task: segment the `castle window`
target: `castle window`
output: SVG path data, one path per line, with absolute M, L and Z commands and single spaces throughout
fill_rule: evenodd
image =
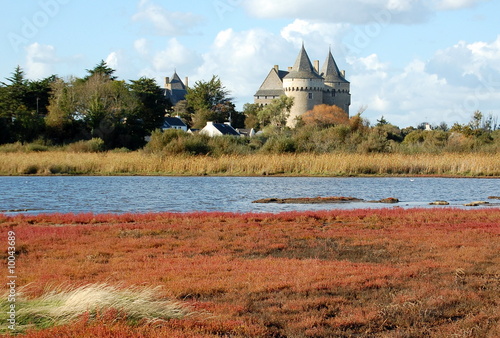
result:
M 308 99 L 313 99 L 313 93 L 308 93 Z

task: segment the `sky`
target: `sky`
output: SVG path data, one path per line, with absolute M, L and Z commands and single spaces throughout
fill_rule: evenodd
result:
M 3 9 L 0 14 L 0 81 L 10 76 L 19 64 L 28 78 L 35 80 L 55 74 L 61 77 L 80 77 L 104 59 L 119 78 L 128 81 L 146 77 L 155 78 L 160 86 L 175 72 L 183 79 L 188 76 L 191 87 L 198 81 L 209 81 L 213 75 L 218 75 L 239 109 L 246 103 L 252 103 L 254 95 L 273 66 L 278 65 L 284 70 L 293 65 L 303 42 L 311 61 L 318 60 L 323 64 L 330 48 L 340 69 L 346 70 L 346 79 L 351 83 L 351 115 L 364 110 L 362 115 L 373 124 L 383 116 L 389 122 L 400 127 L 415 126 L 425 121 L 435 125 L 445 122 L 449 125 L 468 122 L 477 109 L 485 115 L 500 116 L 500 1 L 486 0 L 212 0 L 205 1 L 138 0 L 30 0 L 26 1 L 2 1 Z

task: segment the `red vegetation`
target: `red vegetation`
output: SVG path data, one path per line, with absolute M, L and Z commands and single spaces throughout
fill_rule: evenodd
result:
M 323 126 L 344 125 L 349 125 L 349 116 L 341 107 L 323 104 L 321 105 L 317 105 L 311 110 L 302 115 L 302 120 L 305 125 Z
M 75 324 L 28 333 L 29 337 L 83 336 L 104 337 L 208 337 L 217 336 L 254 337 L 401 336 L 462 336 L 491 337 L 500 335 L 500 274 L 500 210 L 495 208 L 472 210 L 444 209 L 409 209 L 394 208 L 377 210 L 298 212 L 278 214 L 243 214 L 221 213 L 96 215 L 90 214 L 71 215 L 0 216 L 0 229 L 4 239 L 9 229 L 16 231 L 18 255 L 18 285 L 28 285 L 34 295 L 40 294 L 46 285 L 63 283 L 74 285 L 105 282 L 109 284 L 163 286 L 162 296 L 185 302 L 196 314 L 187 318 L 132 326 L 107 314 L 93 320 L 83 318 Z

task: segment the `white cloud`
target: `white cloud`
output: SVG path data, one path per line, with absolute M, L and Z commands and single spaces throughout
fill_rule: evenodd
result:
M 281 69 L 286 69 L 288 65 L 293 65 L 297 51 L 286 40 L 261 29 L 254 29 L 237 33 L 232 28 L 219 32 L 207 53 L 203 54 L 203 62 L 194 76 L 195 79 L 209 81 L 213 75 L 218 75 L 225 86 L 239 100 L 238 105 L 253 101 L 253 94 L 257 91 L 273 65 L 283 63 Z
M 451 47 L 437 51 L 433 57 L 427 64 L 427 70 L 449 80 L 450 83 L 466 86 L 472 88 L 479 86 L 491 76 L 500 76 L 500 34 L 496 40 L 490 43 L 484 42 L 476 42 L 468 44 L 463 40 Z
M 197 26 L 202 20 L 200 16 L 192 13 L 176 12 L 172 12 L 159 5 L 152 3 L 148 0 L 141 0 L 139 4 L 139 9 L 137 13 L 132 16 L 132 20 L 138 22 L 145 22 L 149 32 L 156 35 L 173 36 L 189 34 L 193 27 Z
M 37 43 L 33 43 L 25 48 L 26 52 L 26 61 L 25 68 L 26 76 L 31 79 L 40 79 L 49 76 L 53 74 L 54 64 L 58 62 L 59 60 L 56 54 L 54 46 L 48 45 L 44 45 Z
M 329 23 L 313 22 L 301 19 L 296 19 L 290 24 L 284 27 L 281 31 L 281 36 L 287 41 L 292 42 L 295 46 L 299 46 L 304 41 L 311 47 L 318 46 L 323 49 L 329 45 L 340 45 L 344 33 L 349 27 L 349 25 L 340 23 Z
M 106 64 L 111 68 L 116 69 L 119 67 L 119 52 L 113 52 L 109 54 L 105 60 Z
M 500 109 L 497 104 L 500 100 L 500 35 L 494 42 L 476 42 L 472 43 L 460 42 L 446 49 L 436 51 L 435 55 L 428 61 L 414 59 L 401 70 L 391 68 L 390 64 L 381 62 L 376 54 L 365 57 L 353 58 L 349 59 L 352 69 L 352 74 L 348 79 L 351 83 L 352 102 L 352 111 L 363 105 L 369 106 L 364 115 L 373 122 L 382 115 L 390 122 L 402 127 L 426 121 L 436 124 L 445 121 L 450 125 L 456 122 L 465 123 L 469 121 L 473 111 L 479 110 L 486 114 L 500 115 Z
M 182 44 L 177 40 L 177 39 L 173 38 L 168 41 L 167 46 L 165 49 L 154 54 L 152 61 L 153 61 L 153 68 L 157 71 L 162 72 L 169 71 L 169 72 L 176 68 L 192 63 L 196 59 L 196 55 L 192 51 Z
M 364 24 L 379 21 L 381 16 L 385 18 L 389 17 L 391 22 L 400 23 L 412 23 L 424 21 L 428 16 L 432 14 L 432 9 L 425 1 L 403 0 L 339 0 L 335 1 L 327 0 L 315 0 L 311 1 L 295 0 L 277 0 L 273 1 L 263 0 L 244 0 L 244 6 L 251 15 L 261 18 L 296 18 L 310 20 L 318 20 L 325 22 Z
M 198 54 L 181 43 L 175 38 L 169 39 L 163 49 L 157 50 L 152 50 L 152 44 L 146 39 L 142 38 L 134 41 L 134 48 L 140 57 L 140 64 L 149 66 L 141 68 L 138 72 L 138 76 L 144 76 L 156 79 L 161 86 L 164 80 L 165 76 L 171 76 L 176 69 L 180 76 L 190 76 L 190 72 L 198 67 L 202 59 Z
M 134 41 L 134 49 L 142 56 L 147 56 L 149 53 L 149 44 L 147 39 L 143 38 L 139 39 Z
M 482 2 L 488 1 L 490 0 L 436 0 L 436 8 L 442 10 L 452 10 L 465 8 L 472 7 Z
M 380 17 L 390 18 L 390 23 L 396 23 L 411 24 L 426 21 L 437 10 L 451 10 L 472 7 L 489 0 L 433 0 L 427 1 L 405 0 L 315 0 L 306 1 L 300 0 L 243 0 L 244 8 L 252 15 L 261 18 L 294 18 L 327 22 L 362 24 L 367 24 L 380 21 Z

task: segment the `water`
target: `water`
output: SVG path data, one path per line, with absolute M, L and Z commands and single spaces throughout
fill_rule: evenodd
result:
M 429 202 L 442 199 L 450 202 L 450 206 L 460 206 L 471 201 L 486 200 L 489 195 L 500 195 L 500 179 L 412 178 L 306 178 L 276 177 L 139 177 L 135 176 L 111 177 L 49 176 L 51 177 L 0 177 L 0 212 L 11 214 L 19 212 L 36 213 L 87 213 L 165 212 L 214 211 L 243 212 L 280 212 L 285 211 L 393 207 L 394 205 L 367 203 L 329 204 L 312 205 L 296 204 L 254 204 L 254 200 L 271 197 L 282 198 L 288 197 L 349 196 L 369 200 L 376 200 L 393 196 L 401 201 L 396 206 L 409 207 L 427 207 Z

